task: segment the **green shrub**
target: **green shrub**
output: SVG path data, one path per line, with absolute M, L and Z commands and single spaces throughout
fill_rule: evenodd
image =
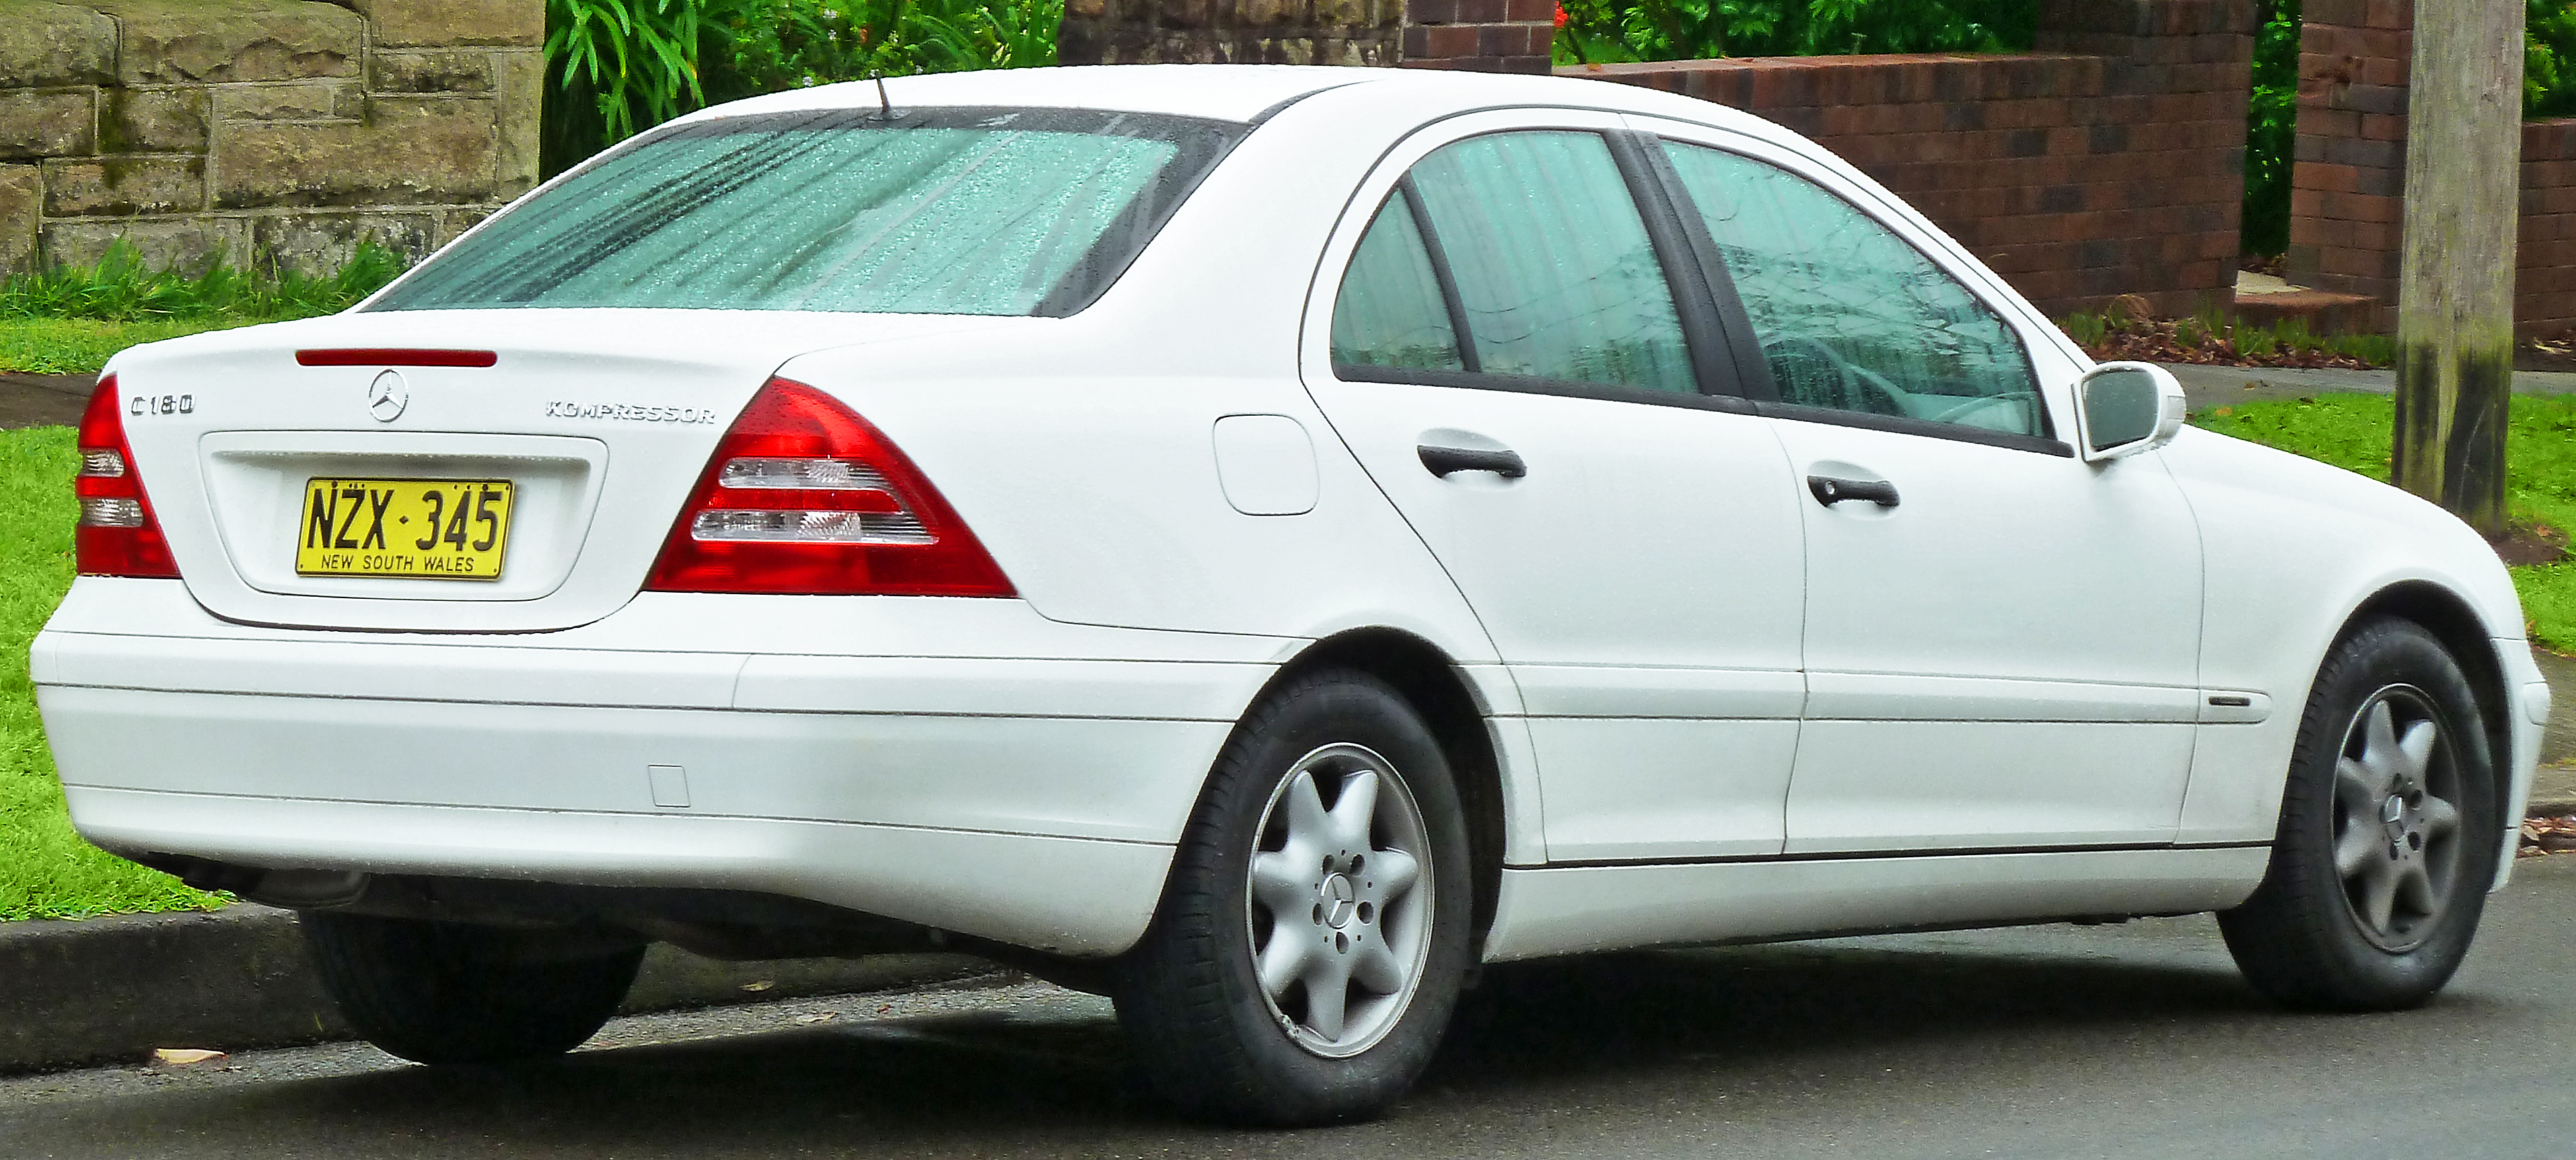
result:
M 1062 0 L 548 0 L 547 97 L 542 134 L 542 168 L 549 176 L 630 135 L 708 104 L 763 93 L 869 77 L 1053 64 Z
M 705 104 L 700 75 L 703 0 L 547 0 L 547 35 L 543 49 L 548 84 L 540 135 L 541 164 L 550 173 L 605 146 Z
M 1936 51 L 1992 52 L 2029 49 L 2035 36 L 2036 0 L 1563 0 L 1567 31 L 1557 39 L 1557 62 L 1694 59 L 1734 56 L 1789 56 Z
M 2258 0 L 2258 17 L 2247 128 L 2244 186 L 2240 223 L 2240 252 L 2272 256 L 2285 251 L 2288 239 L 2292 160 L 2295 137 L 2296 101 L 2302 0 Z
M 2104 313 L 2079 313 L 2059 319 L 2058 326 L 2079 345 L 2099 353 L 2116 334 L 2135 333 L 2149 337 L 2168 329 L 2175 346 L 2194 350 L 2214 336 L 2228 342 L 2236 355 L 2249 358 L 2269 357 L 2285 350 L 2293 352 L 2321 351 L 2353 358 L 2372 368 L 2385 368 L 2393 363 L 2395 342 L 2392 335 L 2319 335 L 2304 318 L 2291 318 L 2269 326 L 2231 319 L 2209 309 L 2190 317 L 2169 322 L 2129 319 Z
M 120 239 L 93 267 L 61 267 L 0 280 L 0 318 L 56 318 L 129 321 L 231 317 L 260 320 L 313 316 L 343 310 L 392 280 L 405 266 L 400 256 L 370 241 L 360 243 L 348 265 L 333 274 L 312 277 L 295 270 L 242 269 L 219 260 L 200 275 L 188 275 L 169 268 L 150 269 L 137 249 Z
M 720 99 L 869 77 L 1053 64 L 1063 0 L 995 4 L 987 0 L 835 0 L 829 7 L 817 0 L 733 0 L 722 22 L 728 40 L 712 71 Z
M 2101 344 L 2108 336 L 2113 327 L 2102 314 L 2080 313 L 2061 320 L 2060 326 L 2079 346 L 2092 347 Z
M 2527 0 L 2523 115 L 2527 118 L 2556 118 L 2576 114 L 2576 64 L 2571 64 L 2571 58 L 2576 58 L 2576 4 L 2566 0 Z

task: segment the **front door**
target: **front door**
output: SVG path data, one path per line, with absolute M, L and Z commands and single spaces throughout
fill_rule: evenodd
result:
M 1807 600 L 1802 641 L 1810 691 L 1786 818 L 1788 853 L 2073 847 L 2170 843 L 2191 767 L 2201 593 L 2200 539 L 2189 506 L 2156 454 L 2087 465 L 2069 447 L 2071 360 L 2036 360 L 2027 312 L 1994 304 L 1905 236 L 1904 215 L 1863 190 L 1800 175 L 1795 160 L 1713 137 L 1661 143 L 1767 356 L 1771 397 L 1757 403 L 1787 448 L 1805 537 Z

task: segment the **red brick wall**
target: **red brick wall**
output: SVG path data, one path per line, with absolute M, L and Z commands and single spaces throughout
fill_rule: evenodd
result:
M 2517 245 L 2516 322 L 2518 335 L 2559 335 L 2576 330 L 2576 118 L 2528 122 L 2523 126 L 2521 212 Z
M 2407 0 L 2306 0 L 2304 6 L 2290 236 L 2285 275 L 2294 283 L 2332 292 L 2365 295 L 2392 304 L 2396 301 L 2413 5 Z M 2378 328 L 2394 325 L 2390 317 L 2381 319 Z
M 2095 308 L 2117 294 L 2142 294 L 2161 315 L 2232 302 L 2253 30 L 2251 0 L 2043 0 L 2039 54 L 1730 59 L 1566 68 L 1559 73 L 1654 87 L 1747 110 L 1809 135 L 1914 204 L 2053 316 Z M 1464 45 L 1466 26 L 1407 27 L 1407 65 L 1421 65 L 1413 46 Z M 1462 21 L 1481 0 L 1410 0 L 1415 10 L 1454 2 Z
M 2298 133 L 2287 276 L 2295 283 L 2377 299 L 2368 328 L 2393 332 L 2399 287 L 2413 5 L 2409 0 L 2306 0 L 2301 48 Z M 2556 335 L 2576 330 L 2576 120 L 2530 121 L 2523 126 L 2515 311 L 2519 336 Z
M 1555 33 L 1556 0 L 1405 0 L 1405 24 L 1401 40 L 1403 62 L 1408 66 L 1497 72 L 1544 73 L 1551 70 L 1550 52 Z

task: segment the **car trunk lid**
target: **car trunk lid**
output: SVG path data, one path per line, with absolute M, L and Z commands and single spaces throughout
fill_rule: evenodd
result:
M 803 351 L 999 325 L 989 318 L 723 311 L 551 309 L 360 313 L 193 337 L 129 351 L 111 364 L 128 441 L 184 582 L 198 602 L 226 619 L 295 626 L 406 631 L 541 631 L 588 623 L 618 608 L 638 590 L 679 509 L 730 421 L 782 361 Z M 444 537 L 418 525 L 482 491 L 485 521 L 443 526 Z M 498 575 L 466 579 L 462 561 L 497 557 Z M 395 567 L 400 574 L 316 574 Z M 507 491 L 506 520 L 493 498 Z

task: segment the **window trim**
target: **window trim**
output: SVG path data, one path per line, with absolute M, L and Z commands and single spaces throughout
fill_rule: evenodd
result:
M 1664 142 L 1723 153 L 1784 172 L 1845 203 L 1854 213 L 1871 222 L 1954 283 L 1997 319 L 2020 351 L 2032 394 L 2044 404 L 2037 409 L 2043 430 L 2035 436 L 1898 416 L 1887 416 L 1782 402 L 1764 359 L 1764 379 L 1760 381 L 1771 397 L 1757 400 L 1757 412 L 1785 420 L 1815 422 L 1945 438 L 2071 457 L 2073 446 L 2057 436 L 2055 419 L 2039 378 L 2036 358 L 2012 311 L 2001 308 L 1969 280 L 1917 244 L 1891 222 L 1816 173 L 1738 149 L 1658 132 L 1638 131 L 1655 144 L 1649 153 L 1662 163 L 1660 169 L 1669 185 L 1668 194 L 1684 212 L 1684 219 L 1698 227 L 1692 240 L 1706 239 L 1706 249 L 1694 255 L 1703 263 L 1703 276 L 1728 288 L 1720 310 L 1730 308 L 1741 316 L 1742 334 L 1753 336 L 1749 313 L 1744 311 L 1733 278 L 1705 227 L 1705 218 L 1661 147 Z M 1761 359 L 1759 343 L 1754 343 L 1753 358 Z
M 1332 374 L 1341 381 L 1488 389 L 1750 414 L 1749 399 L 1731 387 L 1740 364 L 1723 326 L 1712 318 L 1715 294 L 1706 284 L 1706 269 L 1686 246 L 1688 216 L 1676 205 L 1645 159 L 1653 152 L 1635 131 L 1623 128 L 1536 122 L 1483 129 L 1439 141 L 1404 164 L 1403 172 L 1360 231 L 1360 242 L 1387 206 L 1403 199 L 1429 254 L 1466 372 L 1453 372 L 1342 363 L 1326 357 Z M 1414 182 L 1414 170 L 1426 159 L 1444 149 L 1479 137 L 1523 133 L 1586 133 L 1601 138 L 1638 215 L 1663 277 L 1692 369 L 1693 391 L 1681 392 L 1483 371 L 1474 349 L 1474 336 L 1443 244 Z M 1339 287 L 1356 255 L 1357 240 L 1334 281 L 1333 310 L 1339 312 Z M 1544 113 L 1547 107 L 1513 111 Z
M 1474 337 L 1445 247 L 1431 224 L 1430 218 L 1409 168 L 1397 184 L 1395 194 L 1382 203 L 1380 214 L 1400 197 L 1423 246 L 1452 329 L 1452 340 L 1462 372 L 1470 374 L 1481 373 L 1481 357 L 1475 348 Z M 1365 229 L 1360 239 L 1364 245 L 1368 234 Z M 1371 216 L 1370 230 L 1374 228 L 1376 214 Z M 1353 249 L 1354 262 L 1358 251 Z
M 1749 409 L 1767 418 L 1823 424 L 1912 435 L 1922 435 L 2008 449 L 2041 453 L 2063 458 L 2076 457 L 2073 445 L 2049 435 L 2029 435 L 1912 417 L 1852 411 L 1772 400 L 1752 402 Z
M 1357 364 L 1333 363 L 1334 376 L 1344 382 L 1364 382 L 1486 390 L 1580 398 L 1746 414 L 1756 413 L 1756 404 L 1737 395 L 1675 392 L 1619 385 L 1489 372 L 1467 372 Z
M 1719 313 L 1720 303 L 1708 279 L 1707 269 L 1688 238 L 1686 204 L 1675 201 L 1649 157 L 1659 151 L 1633 131 L 1604 133 L 1612 156 L 1631 193 L 1671 293 L 1699 392 L 1704 395 L 1746 397 L 1739 377 L 1742 365 Z
M 1653 178 L 1657 193 L 1679 224 L 1679 235 L 1692 259 L 1693 277 L 1705 290 L 1719 336 L 1734 363 L 1733 394 L 1757 402 L 1778 400 L 1776 383 L 1731 276 L 1694 201 L 1690 199 L 1679 174 L 1662 147 L 1663 137 L 1630 129 L 1631 148 Z

